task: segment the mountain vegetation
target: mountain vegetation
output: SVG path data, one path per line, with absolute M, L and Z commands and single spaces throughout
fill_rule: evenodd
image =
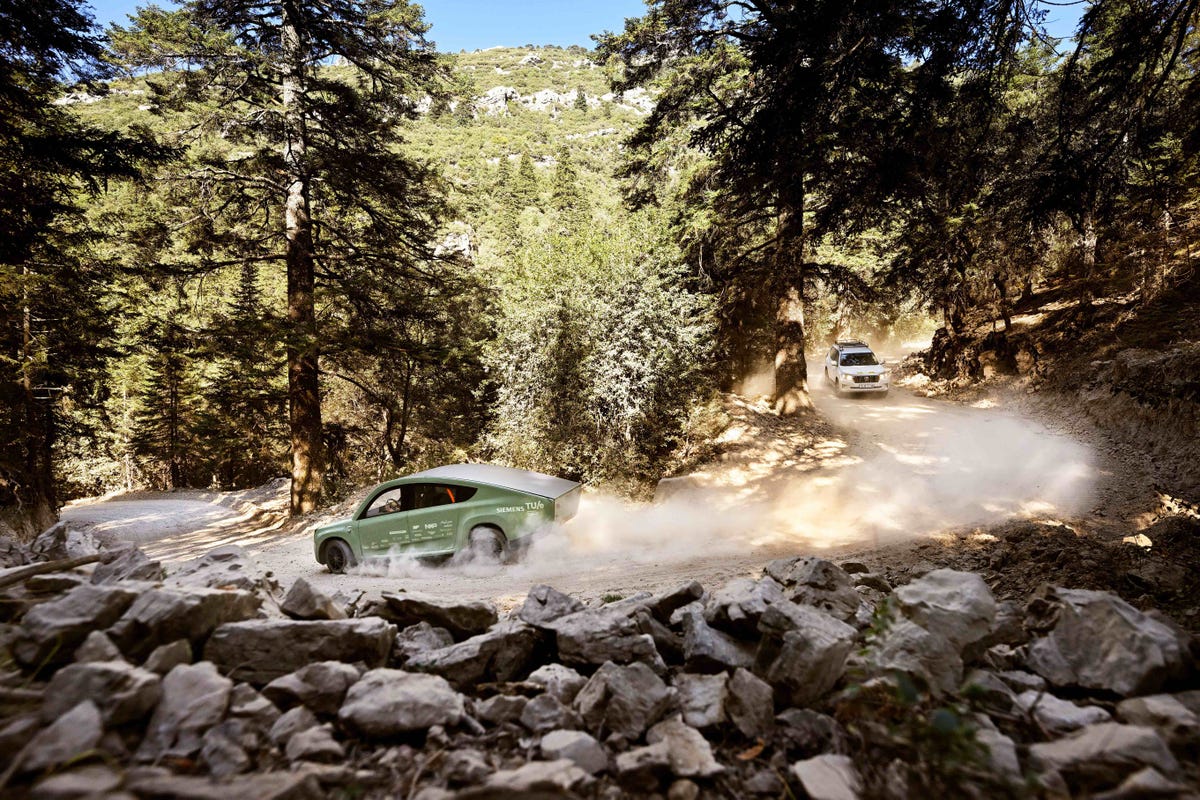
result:
M 935 325 L 943 349 L 964 338 L 968 314 L 984 310 L 1009 329 L 1019 299 L 1049 280 L 1070 287 L 1072 324 L 1084 327 L 1113 292 L 1131 296 L 1131 314 L 1196 276 L 1200 222 L 1200 0 L 1095 0 L 1083 15 L 1074 43 L 1047 38 L 1036 2 L 754 2 L 651 0 L 644 16 L 598 39 L 598 48 L 520 47 L 440 55 L 416 5 L 366 0 L 303 4 L 265 0 L 191 0 L 176 11 L 145 8 L 128 25 L 100 33 L 72 0 L 0 2 L 0 362 L 0 501 L 6 525 L 26 534 L 45 526 L 64 497 L 141 487 L 243 487 L 290 475 L 296 514 L 352 486 L 452 459 L 491 459 L 639 492 L 656 477 L 685 465 L 719 422 L 713 395 L 765 363 L 774 372 L 776 409 L 790 415 L 808 407 L 805 352 L 847 332 L 881 338 Z

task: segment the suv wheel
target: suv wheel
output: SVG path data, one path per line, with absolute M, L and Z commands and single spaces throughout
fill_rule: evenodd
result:
M 324 547 L 324 562 L 330 573 L 341 574 L 345 572 L 347 568 L 353 567 L 356 563 L 352 550 L 346 542 L 340 539 L 331 539 Z
M 473 560 L 485 563 L 502 563 L 506 560 L 508 553 L 507 540 L 499 530 L 488 526 L 478 526 L 470 530 L 468 537 L 468 549 Z

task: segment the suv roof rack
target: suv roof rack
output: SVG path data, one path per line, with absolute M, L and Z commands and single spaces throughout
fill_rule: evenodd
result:
M 839 340 L 834 344 L 839 347 L 848 346 L 856 346 L 867 347 L 866 343 L 857 339 L 852 339 L 848 340 Z

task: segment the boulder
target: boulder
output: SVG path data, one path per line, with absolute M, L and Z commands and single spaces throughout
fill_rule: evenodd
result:
M 307 665 L 296 671 L 275 679 L 262 689 L 262 695 L 279 708 L 286 709 L 296 705 L 304 705 L 317 714 L 327 716 L 337 715 L 349 687 L 359 680 L 361 673 L 357 666 L 335 661 L 325 661 Z
M 524 603 L 517 613 L 519 619 L 530 625 L 539 626 L 585 608 L 581 602 L 547 585 L 540 584 L 532 587 Z
M 1128 696 L 1156 692 L 1169 680 L 1185 673 L 1190 660 L 1188 644 L 1182 635 L 1173 628 L 1139 611 L 1110 592 L 1046 588 L 1029 603 L 1027 627 L 1040 634 L 1029 643 L 1026 658 L 1027 667 L 1055 686 L 1109 691 Z
M 604 747 L 592 736 L 584 732 L 573 730 L 553 730 L 542 736 L 540 747 L 543 756 L 549 760 L 567 759 L 592 776 L 608 768 L 608 756 Z
M 424 651 L 411 656 L 405 664 L 407 669 L 441 675 L 458 687 L 465 688 L 486 681 L 511 681 L 525 676 L 533 663 L 535 654 L 541 644 L 543 634 L 531 626 L 515 619 L 496 624 L 490 631 L 440 649 Z
M 675 677 L 675 685 L 678 695 L 678 702 L 684 722 L 693 727 L 703 729 L 719 725 L 726 721 L 726 706 L 728 702 L 727 675 L 723 673 L 710 675 L 702 675 L 683 673 Z
M 1090 789 L 1112 786 L 1131 774 L 1145 767 L 1152 767 L 1164 775 L 1173 778 L 1181 776 L 1180 766 L 1163 740 L 1152 728 L 1108 722 L 1089 726 L 1065 738 L 1029 746 L 1029 755 L 1034 765 L 1041 770 L 1058 772 L 1073 786 Z
M 737 669 L 729 679 L 727 685 L 728 697 L 725 706 L 730 720 L 743 735 L 752 739 L 765 737 L 773 727 L 774 719 L 774 693 L 770 685 L 745 669 Z
M 409 658 L 428 651 L 441 649 L 454 644 L 454 638 L 450 632 L 443 628 L 437 628 L 425 622 L 421 622 L 403 629 L 397 635 L 394 646 L 393 658 L 397 665 L 403 666 Z
M 249 592 L 193 587 L 179 590 L 154 589 L 141 593 L 125 612 L 108 630 L 110 636 L 125 655 L 140 661 L 159 645 L 181 639 L 186 640 L 199 647 L 219 625 L 256 617 L 262 600 Z
M 36 537 L 29 549 L 34 561 L 52 561 L 76 558 L 98 554 L 101 550 L 99 543 L 92 534 L 72 528 L 64 520 L 56 523 Z
M 693 777 L 709 778 L 724 772 L 724 768 L 714 758 L 709 744 L 699 732 L 676 717 L 660 722 L 649 729 L 646 736 L 647 741 L 651 746 L 662 742 L 667 745 L 670 770 L 674 776 L 687 778 Z
M 1016 705 L 1024 712 L 1031 715 L 1046 732 L 1052 735 L 1060 735 L 1091 725 L 1112 721 L 1111 715 L 1103 709 L 1096 706 L 1080 706 L 1047 693 L 1030 690 L 1016 696 Z
M 476 702 L 474 712 L 475 716 L 484 721 L 493 724 L 499 724 L 517 722 L 520 718 L 529 702 L 529 698 L 521 695 L 496 695 L 488 699 Z
M 614 771 L 619 782 L 625 787 L 633 791 L 650 792 L 657 788 L 664 778 L 670 774 L 671 761 L 670 744 L 664 740 L 654 744 L 636 748 L 617 755 L 614 762 Z
M 1153 727 L 1170 742 L 1181 743 L 1194 743 L 1200 740 L 1200 716 L 1180 700 L 1178 696 L 1167 694 L 1160 694 L 1124 700 L 1117 705 L 1116 712 L 1119 719 L 1129 724 Z
M 192 663 L 193 651 L 191 643 L 186 639 L 180 639 L 159 646 L 150 652 L 143 664 L 143 668 L 160 675 L 164 675 L 176 666 Z
M 526 681 L 543 687 L 546 693 L 555 697 L 561 702 L 568 705 L 572 704 L 579 691 L 587 684 L 587 679 L 571 668 L 560 664 L 552 663 L 540 667 L 532 672 Z
M 111 797 L 121 784 L 123 776 L 120 772 L 105 764 L 88 764 L 70 770 L 56 773 L 40 780 L 30 789 L 30 799 L 35 800 L 76 800 L 80 798 Z
M 668 623 L 676 610 L 694 602 L 700 601 L 705 594 L 702 585 L 695 580 L 662 594 L 654 596 L 646 602 L 646 607 L 655 618 L 664 623 Z
M 165 771 L 146 771 L 127 777 L 124 788 L 141 798 L 148 800 L 227 800 L 234 798 L 253 798 L 257 800 L 322 800 L 328 796 L 314 775 L 305 771 L 256 773 L 234 777 L 225 781 L 217 782 L 206 776 L 175 775 Z
M 445 759 L 444 775 L 451 784 L 480 784 L 494 771 L 483 752 L 465 747 L 446 754 Z
M 305 579 L 299 577 L 289 589 L 280 606 L 282 612 L 293 619 L 306 620 L 333 620 L 346 618 L 345 610 Z
M 499 620 L 494 604 L 482 602 L 468 602 L 437 598 L 429 595 L 403 592 L 397 593 L 386 592 L 382 594 L 384 605 L 378 608 L 376 613 L 403 628 L 422 622 L 449 630 L 457 641 L 483 633 Z
M 996 616 L 996 603 L 988 586 L 978 574 L 947 569 L 937 569 L 910 583 L 895 589 L 893 595 L 898 609 L 904 616 L 927 630 L 936 632 L 960 650 L 969 644 L 988 636 Z
M 751 645 L 740 641 L 708 625 L 698 609 L 690 609 L 682 614 L 682 622 L 684 633 L 682 649 L 687 669 L 694 671 L 722 671 L 727 669 L 752 666 L 754 662 L 754 650 Z
M 237 545 L 225 545 L 214 549 L 195 559 L 184 564 L 164 581 L 165 585 L 177 587 L 232 588 L 248 592 L 254 592 L 261 589 L 271 592 L 278 587 L 259 567 L 243 548 Z
M 793 705 L 808 705 L 829 691 L 840 679 L 845 669 L 847 658 L 855 643 L 857 632 L 853 627 L 816 608 L 784 601 L 769 606 L 760 620 L 759 627 L 765 637 L 758 654 L 757 670 L 773 685 L 782 689 Z
M 758 621 L 768 606 L 784 599 L 784 589 L 773 579 L 768 577 L 757 581 L 747 578 L 736 578 L 710 594 L 704 601 L 704 617 L 707 622 L 720 629 L 740 636 L 751 637 L 756 634 Z
M 826 754 L 797 762 L 791 766 L 791 773 L 800 784 L 810 800 L 859 800 L 861 789 L 861 781 L 851 758 L 841 755 Z
M 281 714 L 270 728 L 268 734 L 270 740 L 281 747 L 286 747 L 287 742 L 294 736 L 319 724 L 318 720 L 312 712 L 305 707 L 299 706 Z
M 546 624 L 545 627 L 554 632 L 560 660 L 567 665 L 599 665 L 609 662 L 620 664 L 643 662 L 649 664 L 659 671 L 664 671 L 665 667 L 651 635 L 641 631 L 633 615 L 645 606 L 611 604 L 597 609 L 587 609 L 563 616 Z
M 527 729 L 534 733 L 543 733 L 557 729 L 574 729 L 580 727 L 581 721 L 577 713 L 549 694 L 542 694 L 529 700 L 520 714 L 519 721 Z
M 567 758 L 553 761 L 533 761 L 514 769 L 500 770 L 488 777 L 479 794 L 472 794 L 471 797 L 570 797 L 566 793 L 589 782 L 591 777 Z
M 311 761 L 333 763 L 343 762 L 346 754 L 344 746 L 333 738 L 331 725 L 321 725 L 298 732 L 288 740 L 285 750 L 285 754 L 289 761 Z
M 1022 774 L 1015 742 L 1009 737 L 992 727 L 982 726 L 975 730 L 975 740 L 986 748 L 986 754 L 987 764 L 993 774 L 999 777 L 1004 781 L 1013 784 L 1019 784 L 1022 780 Z
M 243 720 L 228 719 L 206 730 L 201 740 L 200 759 L 208 768 L 209 773 L 216 778 L 224 778 L 248 771 L 252 765 L 251 752 L 257 750 L 260 743 L 259 735 Z
M 576 698 L 575 705 L 590 730 L 616 733 L 634 741 L 651 725 L 662 717 L 674 702 L 675 694 L 647 665 L 640 663 L 620 665 L 608 661 L 595 672 Z
M 219 674 L 212 663 L 202 662 L 194 665 L 179 665 L 172 669 L 162 680 L 161 698 L 150 720 L 137 757 L 144 761 L 154 761 L 164 756 L 189 758 L 197 754 L 202 745 L 202 737 L 207 730 L 221 722 L 228 709 L 233 683 L 230 679 Z
M 93 702 L 98 709 L 105 726 L 113 726 L 140 720 L 154 709 L 160 698 L 160 677 L 155 674 L 122 661 L 96 661 L 69 665 L 57 671 L 46 688 L 41 714 L 44 720 L 49 721 L 58 718 L 85 700 Z
M 161 581 L 165 575 L 161 562 L 149 558 L 138 547 L 123 547 L 120 552 L 109 560 L 96 565 L 90 579 L 92 584 L 105 584 L 123 581 L 144 581 L 153 583 Z
M 1093 795 L 1093 800 L 1147 800 L 1147 798 L 1189 798 L 1195 796 L 1185 784 L 1169 779 L 1152 767 L 1147 767 L 1134 773 L 1127 778 L 1115 789 Z
M 33 772 L 73 761 L 96 748 L 103 733 L 101 713 L 95 704 L 88 700 L 84 700 L 60 716 L 46 728 L 38 732 L 27 744 L 18 769 L 23 772 Z
M 281 715 L 280 710 L 253 687 L 245 683 L 240 683 L 235 685 L 230 697 L 228 712 L 228 717 L 244 720 L 263 732 L 268 732 Z
M 951 693 L 961 684 L 963 665 L 959 652 L 948 640 L 906 619 L 900 619 L 892 622 L 870 643 L 864 656 L 865 665 L 872 674 L 904 673 L 936 694 Z
M 83 584 L 72 589 L 62 596 L 34 606 L 24 615 L 11 647 L 12 654 L 19 663 L 27 667 L 39 667 L 45 664 L 56 664 L 70 661 L 75 649 L 91 632 L 107 628 L 115 622 L 138 597 L 139 587 L 124 585 L 102 586 Z
M 75 662 L 110 661 L 123 659 L 120 651 L 107 635 L 101 631 L 92 631 L 75 651 L 74 658 Z
M 812 556 L 802 556 L 793 558 L 773 560 L 765 567 L 764 573 L 784 587 L 786 596 L 796 603 L 815 607 L 846 623 L 854 619 L 861 600 L 849 575 L 839 567 L 828 560 Z
M 843 751 L 847 745 L 847 733 L 834 718 L 810 709 L 787 708 L 776 717 L 782 737 L 796 752 L 817 754 Z
M 464 715 L 464 699 L 441 676 L 413 673 L 391 669 L 375 669 L 367 672 L 349 691 L 338 716 L 342 723 L 368 737 L 387 737 L 409 732 L 426 730 L 435 725 L 456 725 Z
M 298 621 L 292 620 L 251 620 L 226 624 L 216 629 L 209 639 L 204 652 L 205 658 L 215 664 L 228 674 L 256 685 L 262 685 L 311 663 L 319 661 L 361 662 L 370 669 L 386 663 L 396 632 L 395 626 L 377 618 L 368 617 L 343 620 Z

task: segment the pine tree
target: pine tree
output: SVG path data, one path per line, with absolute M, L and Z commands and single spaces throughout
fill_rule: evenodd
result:
M 513 185 L 513 196 L 517 207 L 522 208 L 540 205 L 540 192 L 538 175 L 531 156 L 528 151 L 523 151 Z
M 580 186 L 578 173 L 575 168 L 568 148 L 562 147 L 558 154 L 551 193 L 551 205 L 557 212 L 568 230 L 579 230 L 590 218 L 590 207 Z
M 579 86 L 576 91 L 576 95 L 574 101 L 574 108 L 579 111 L 583 112 L 587 112 L 589 108 L 586 95 L 582 86 Z
M 158 465 L 161 479 L 155 483 L 168 490 L 192 485 L 194 476 L 192 469 L 195 459 L 195 430 L 198 401 L 191 361 L 192 349 L 191 334 L 180 324 L 178 308 L 165 318 L 148 323 L 141 334 L 140 349 L 145 353 L 147 372 L 142 386 L 140 404 L 134 418 L 133 448 L 136 454 Z

